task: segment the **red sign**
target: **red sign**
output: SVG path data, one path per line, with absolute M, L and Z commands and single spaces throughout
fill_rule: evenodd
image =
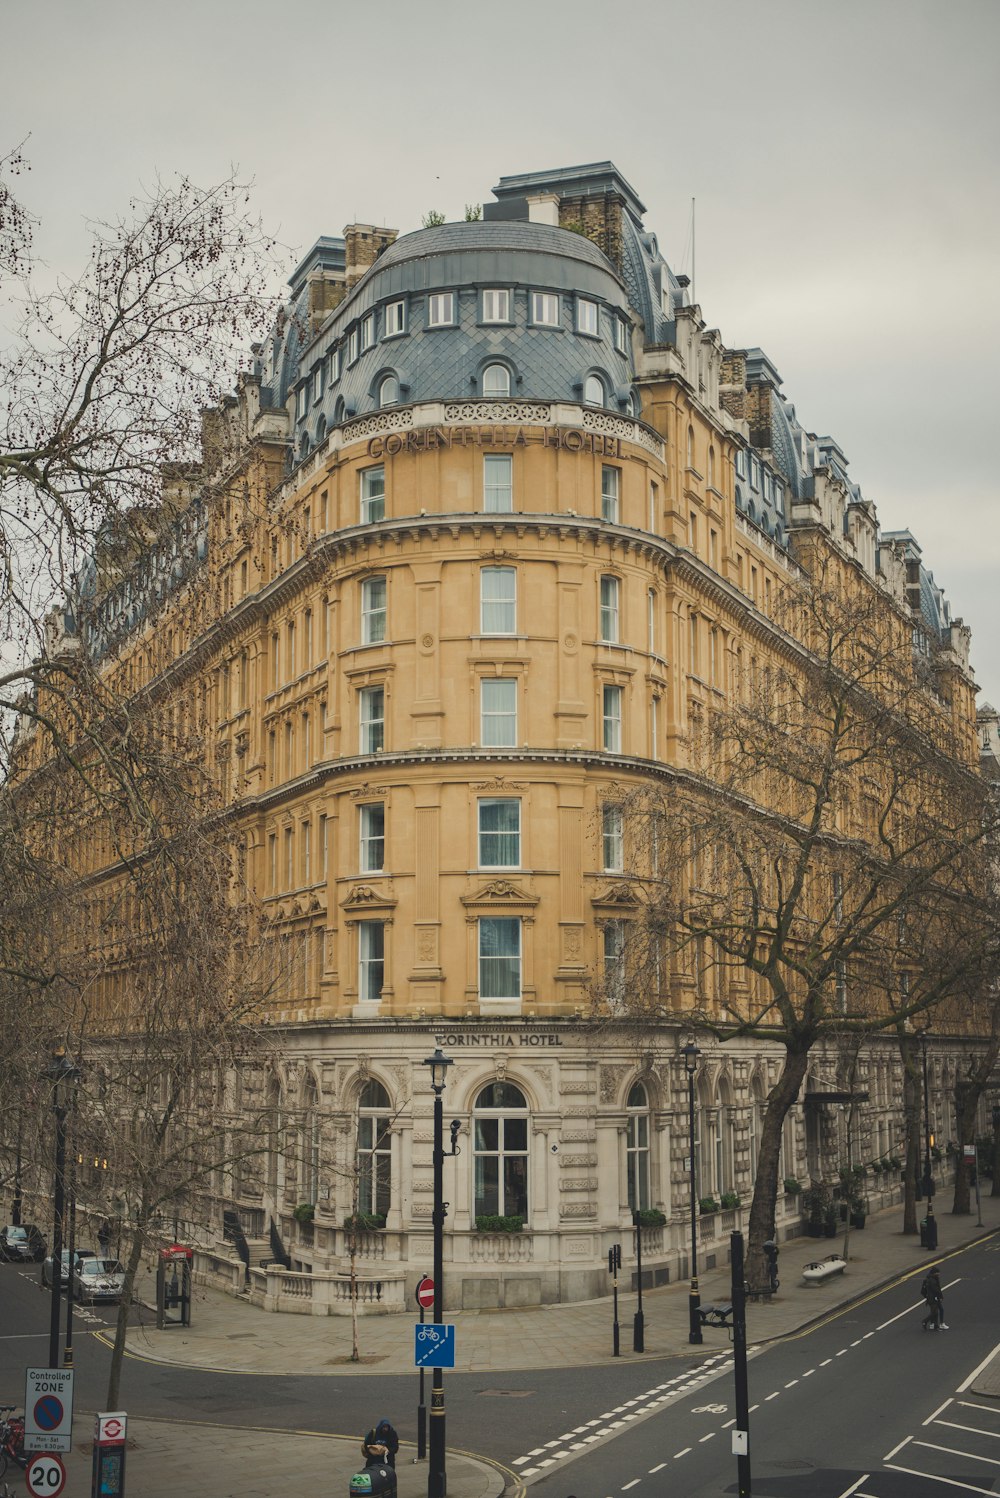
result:
M 33 1456 L 26 1470 L 26 1484 L 28 1493 L 35 1498 L 56 1498 L 62 1493 L 66 1477 L 65 1469 L 57 1454 L 44 1454 L 37 1456 Z
M 435 1292 L 434 1281 L 429 1277 L 424 1277 L 418 1284 L 416 1290 L 416 1297 L 418 1305 L 425 1310 L 434 1306 Z

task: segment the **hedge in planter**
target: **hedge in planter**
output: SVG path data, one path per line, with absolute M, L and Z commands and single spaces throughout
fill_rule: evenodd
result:
M 647 1208 L 639 1210 L 636 1214 L 639 1226 L 644 1228 L 663 1227 L 667 1221 L 666 1215 L 662 1211 Z
M 344 1227 L 346 1231 L 375 1231 L 385 1227 L 386 1217 L 382 1214 L 360 1212 L 346 1217 L 344 1221 Z
M 712 1196 L 706 1196 L 699 1199 L 699 1210 L 701 1215 L 710 1215 L 719 1211 L 719 1204 Z
M 475 1220 L 475 1227 L 477 1232 L 517 1233 L 522 1231 L 524 1226 L 524 1218 L 517 1215 L 505 1215 L 483 1214 L 477 1216 Z

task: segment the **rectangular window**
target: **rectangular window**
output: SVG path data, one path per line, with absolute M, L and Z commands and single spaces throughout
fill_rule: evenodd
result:
M 360 871 L 364 873 L 381 872 L 384 868 L 385 830 L 385 810 L 383 802 L 364 804 L 359 808 L 360 818 Z
M 364 351 L 372 347 L 375 340 L 375 316 L 372 311 L 364 317 L 361 323 L 361 350 Z
M 628 326 L 622 318 L 616 317 L 614 321 L 614 335 L 615 347 L 617 351 L 623 354 L 627 354 L 628 350 Z
M 654 590 L 650 589 L 647 595 L 647 647 L 650 654 L 654 654 L 656 647 L 656 595 Z
M 735 467 L 737 475 L 740 479 L 746 479 L 747 473 L 746 454 L 744 449 L 737 449 L 735 457 Z
M 547 326 L 558 326 L 560 319 L 559 296 L 554 294 L 538 292 L 532 292 L 531 297 L 531 320 L 533 324 Z
M 691 674 L 698 675 L 699 666 L 698 615 L 691 613 L 689 617 L 689 670 Z
M 487 289 L 482 292 L 482 322 L 487 323 L 505 323 L 510 321 L 510 294 L 508 289 Z
M 521 999 L 521 922 L 519 918 L 496 917 L 479 919 L 479 999 Z
M 659 492 L 657 483 L 650 483 L 649 490 L 649 531 L 656 532 L 658 524 L 659 512 Z
M 619 643 L 619 604 L 620 584 L 617 578 L 603 575 L 600 580 L 600 605 L 599 614 L 600 640 L 610 643 Z
M 617 523 L 619 518 L 620 472 L 618 468 L 608 465 L 602 465 L 601 488 L 601 513 L 602 519 L 611 523 Z
M 512 511 L 512 455 L 486 454 L 484 458 L 484 508 L 487 513 L 508 513 Z
M 834 920 L 838 923 L 843 922 L 843 875 L 839 872 L 833 872 L 832 877 L 833 911 Z
M 307 668 L 312 663 L 313 653 L 313 618 L 311 609 L 305 609 L 303 619 L 302 639 L 303 651 L 303 665 Z
M 478 806 L 478 860 L 480 868 L 516 868 L 520 866 L 520 799 L 479 799 Z
M 272 893 L 277 891 L 277 834 L 271 833 L 268 838 L 268 861 L 269 887 Z
M 848 991 L 846 963 L 842 960 L 837 960 L 835 967 L 836 1008 L 839 1013 L 843 1014 L 847 1013 Z
M 297 674 L 296 645 L 296 635 L 294 622 L 289 622 L 287 626 L 287 655 L 288 679 L 293 680 Z
M 358 359 L 360 350 L 360 334 L 359 329 L 356 325 L 350 332 L 348 340 L 348 363 L 353 364 Z
M 714 529 L 710 528 L 709 533 L 709 563 L 711 568 L 716 571 L 718 570 L 718 537 L 717 533 Z
M 321 878 L 326 879 L 328 872 L 328 820 L 326 814 L 321 814 L 319 821 L 319 849 Z
M 403 299 L 386 305 L 384 314 L 385 320 L 384 338 L 390 338 L 406 332 L 405 317 L 406 305 Z
M 605 804 L 602 809 L 602 844 L 603 868 L 605 872 L 623 872 L 623 812 L 621 806 Z
M 622 742 L 622 687 L 606 684 L 602 690 L 602 741 L 604 750 L 620 754 Z
M 480 630 L 483 635 L 512 635 L 516 633 L 516 569 L 512 567 L 483 567 L 481 571 L 481 609 Z
M 610 921 L 603 927 L 603 974 L 607 1001 L 613 1007 L 618 1007 L 624 1001 L 624 923 L 620 921 Z
M 338 381 L 341 373 L 342 363 L 342 348 L 338 347 L 331 351 L 329 357 L 329 383 L 332 385 Z
M 484 679 L 481 683 L 481 715 L 480 738 L 482 747 L 515 747 L 517 742 L 517 682 L 513 679 Z
M 711 685 L 715 686 L 719 685 L 719 646 L 718 631 L 712 627 L 709 632 L 709 680 Z
M 599 308 L 596 302 L 583 298 L 577 298 L 577 329 L 579 333 L 595 337 L 599 336 Z
M 297 388 L 296 395 L 296 418 L 299 420 L 303 419 L 307 413 L 309 401 L 309 383 L 307 379 Z
M 384 687 L 379 686 L 361 689 L 360 695 L 360 753 L 371 754 L 381 751 L 384 746 Z
M 759 489 L 760 483 L 760 465 L 756 458 L 751 457 L 750 464 L 750 479 L 751 487 L 755 490 Z
M 303 713 L 301 720 L 301 729 L 303 752 L 303 768 L 308 769 L 312 762 L 311 755 L 310 718 L 308 713 Z
M 285 887 L 288 891 L 294 887 L 294 852 L 293 829 L 289 827 L 284 830 L 285 872 Z
M 303 880 L 306 885 L 310 884 L 312 878 L 311 855 L 311 825 L 309 821 L 303 821 L 301 825 L 302 856 L 303 866 Z
M 693 511 L 689 511 L 688 531 L 688 545 L 692 551 L 696 551 L 698 542 L 698 521 L 697 512 Z
M 314 402 L 319 401 L 322 396 L 324 388 L 324 367 L 321 362 L 313 369 L 312 384 L 312 398 Z
M 379 465 L 361 471 L 361 523 L 375 523 L 385 518 L 385 476 L 384 465 Z
M 452 291 L 443 293 L 431 294 L 428 298 L 428 309 L 427 326 L 432 327 L 453 325 L 455 321 L 455 295 Z
M 362 584 L 362 644 L 380 643 L 385 640 L 386 634 L 387 593 L 385 576 L 366 579 Z
M 380 1001 L 384 980 L 384 922 L 364 921 L 359 923 L 359 998 L 361 1002 L 376 1003 Z

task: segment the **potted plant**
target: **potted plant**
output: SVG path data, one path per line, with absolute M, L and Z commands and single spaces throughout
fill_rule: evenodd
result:
M 300 1202 L 293 1209 L 292 1215 L 299 1224 L 303 1226 L 307 1226 L 313 1223 L 315 1212 L 315 1204 L 308 1202 Z
M 858 1229 L 864 1229 L 866 1224 L 867 1204 L 865 1200 L 856 1196 L 850 1200 L 850 1222 L 852 1227 Z
M 795 1177 L 784 1177 L 783 1186 L 785 1194 L 789 1196 L 798 1196 L 803 1191 L 800 1183 Z
M 824 1236 L 824 1219 L 830 1203 L 830 1197 L 827 1188 L 820 1184 L 813 1184 L 802 1193 L 802 1206 L 806 1219 L 806 1232 L 808 1236 L 818 1238 Z
M 834 1207 L 831 1201 L 825 1213 L 823 1223 L 823 1231 L 826 1238 L 833 1238 L 837 1235 L 838 1229 L 837 1215 Z
M 699 1199 L 699 1210 L 701 1215 L 708 1215 L 716 1213 L 720 1210 L 718 1202 L 711 1196 L 706 1196 Z
M 638 1210 L 636 1214 L 637 1225 L 643 1228 L 663 1227 L 667 1221 L 666 1215 L 658 1209 L 647 1208 Z
M 733 1210 L 739 1208 L 740 1204 L 740 1198 L 737 1192 L 731 1191 L 727 1191 L 721 1194 L 721 1206 L 723 1210 Z

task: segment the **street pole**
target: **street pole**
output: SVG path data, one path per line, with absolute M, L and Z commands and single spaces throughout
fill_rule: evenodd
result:
M 422 1365 L 419 1370 L 419 1387 L 417 1417 L 417 1460 L 423 1460 L 426 1456 L 427 1433 L 426 1428 L 427 1415 L 425 1400 L 425 1370 Z M 424 1306 L 420 1305 L 420 1325 L 424 1325 Z
M 744 1269 L 744 1243 L 742 1233 L 734 1230 L 731 1234 L 731 1296 L 733 1308 L 733 1351 L 734 1361 L 735 1427 L 732 1434 L 734 1451 L 737 1456 L 739 1498 L 751 1498 L 751 1478 L 749 1444 L 749 1400 L 747 1362 L 746 1303 Z
M 694 1078 L 700 1051 L 692 1039 L 682 1050 L 687 1074 L 688 1087 L 689 1138 L 690 1190 L 691 1269 L 689 1299 L 689 1344 L 700 1345 L 703 1341 L 700 1308 L 700 1298 L 697 1269 L 697 1233 L 695 1147 Z
M 69 1225 L 66 1300 L 66 1332 L 63 1359 L 63 1367 L 73 1368 L 73 1270 L 75 1253 L 76 1199 L 76 1152 L 71 1149 L 68 1178 L 68 1219 Z
M 621 1266 L 621 1244 L 615 1244 L 609 1251 L 609 1270 L 613 1278 L 613 1356 L 620 1357 L 620 1330 L 618 1312 L 618 1272 Z
M 55 1147 L 55 1167 L 53 1200 L 52 1267 L 52 1289 L 50 1313 L 49 1366 L 52 1370 L 59 1366 L 60 1306 L 62 1283 L 62 1243 L 64 1204 L 65 1147 L 66 1137 L 66 1107 L 56 1100 L 54 1108 L 56 1130 Z M 58 1080 L 55 1081 L 54 1095 L 58 1100 Z
M 927 1047 L 927 1037 L 925 1033 L 921 1036 L 925 1122 L 924 1192 L 926 1199 L 926 1247 L 932 1251 L 936 1250 L 938 1241 L 937 1226 L 933 1211 L 933 1201 L 934 1183 L 932 1177 L 931 1154 L 933 1136 L 930 1125 Z
M 638 1301 L 633 1324 L 633 1351 L 640 1353 L 644 1352 L 644 1315 L 642 1305 L 642 1245 L 640 1216 L 637 1209 L 633 1215 L 636 1236 Z
M 11 1219 L 13 1225 L 21 1225 L 22 1203 L 22 1151 L 23 1129 L 23 1109 L 19 1104 L 17 1118 L 16 1148 L 15 1159 L 14 1186 Z
M 443 1199 L 443 1107 L 442 1096 L 447 1076 L 447 1069 L 454 1063 L 437 1047 L 433 1055 L 424 1061 L 431 1073 L 431 1084 L 434 1094 L 433 1117 L 433 1247 L 434 1319 L 436 1324 L 443 1325 L 444 1309 L 443 1268 L 443 1230 L 447 1207 Z M 428 1498 L 446 1498 L 447 1488 L 446 1461 L 446 1422 L 442 1369 L 437 1365 L 433 1369 L 428 1448 Z M 456 1119 L 451 1126 L 451 1155 L 457 1154 L 456 1139 L 460 1123 Z

